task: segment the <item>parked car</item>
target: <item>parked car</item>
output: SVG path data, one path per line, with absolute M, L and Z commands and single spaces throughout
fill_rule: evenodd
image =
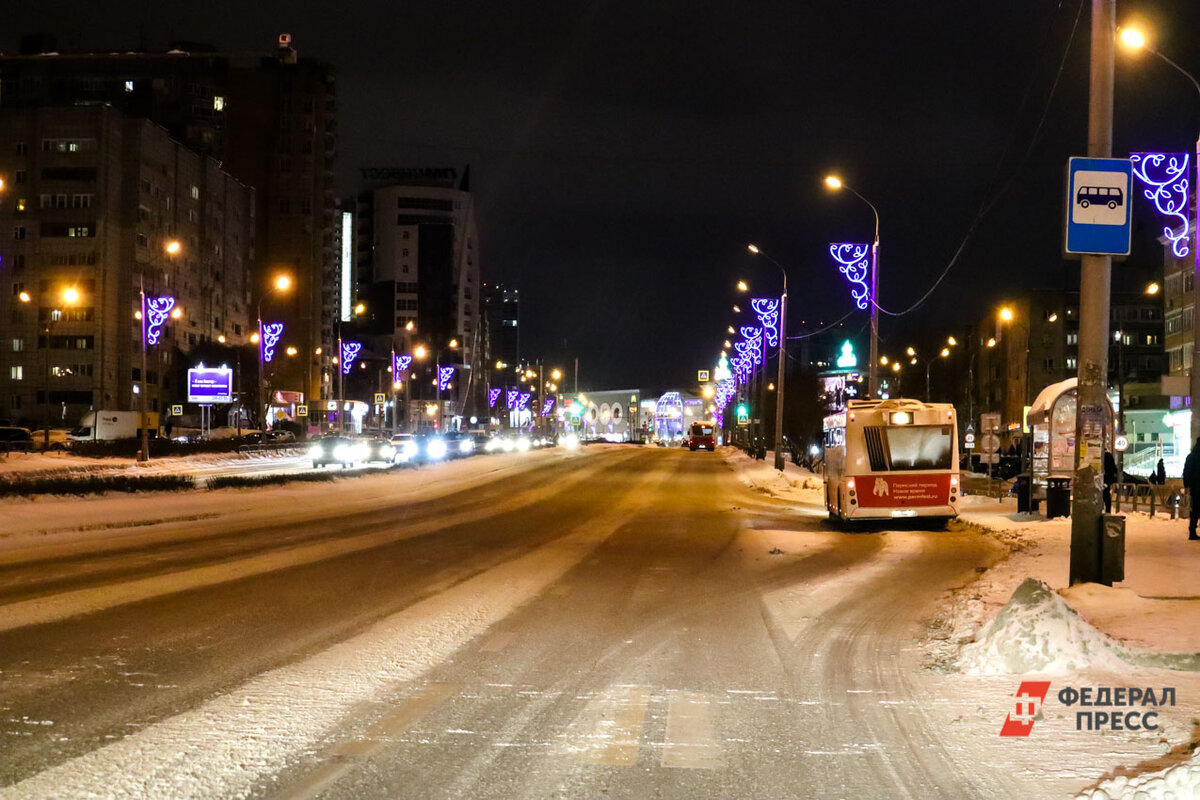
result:
M 0 427 L 0 452 L 11 451 L 29 451 L 33 449 L 33 440 L 32 433 L 29 429 L 12 426 Z
M 368 454 L 368 448 L 365 442 L 357 441 L 341 436 L 328 436 L 315 441 L 309 449 L 309 455 L 312 459 L 314 468 L 319 468 L 327 464 L 339 464 L 345 469 L 365 460 Z

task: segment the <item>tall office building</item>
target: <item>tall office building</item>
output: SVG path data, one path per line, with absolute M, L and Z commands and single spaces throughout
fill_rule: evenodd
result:
M 148 350 L 146 379 L 149 411 L 184 401 L 185 355 L 206 342 L 244 339 L 251 331 L 250 258 L 254 248 L 253 191 L 207 158 L 174 141 L 165 129 L 146 120 L 128 118 L 106 105 L 9 109 L 0 110 L 0 173 L 6 184 L 0 199 L 0 272 L 7 289 L 0 293 L 0 315 L 4 333 L 0 356 L 0 416 L 38 426 L 49 416 L 55 426 L 72 426 L 90 409 L 135 409 L 141 382 L 140 294 L 174 297 L 180 316 L 166 320 L 160 341 Z M 178 252 L 168 255 L 166 244 L 175 241 Z

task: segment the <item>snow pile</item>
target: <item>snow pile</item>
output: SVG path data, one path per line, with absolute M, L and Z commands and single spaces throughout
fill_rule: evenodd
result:
M 1154 772 L 1132 777 L 1122 775 L 1102 782 L 1094 789 L 1087 790 L 1077 795 L 1077 800 L 1180 800 L 1200 800 L 1200 753 L 1196 753 L 1189 761 Z
M 724 457 L 725 461 L 733 466 L 738 473 L 742 483 L 751 489 L 765 494 L 790 500 L 819 501 L 824 485 L 823 478 L 787 460 L 782 472 L 773 467 L 773 452 L 768 451 L 766 459 L 761 461 L 753 459 L 741 451 L 731 449 Z
M 1023 582 L 993 620 L 980 629 L 973 642 L 965 646 L 959 661 L 959 669 L 972 674 L 1064 674 L 1087 668 L 1103 668 L 1123 672 L 1128 656 L 1124 649 L 1088 623 L 1044 582 L 1031 578 Z

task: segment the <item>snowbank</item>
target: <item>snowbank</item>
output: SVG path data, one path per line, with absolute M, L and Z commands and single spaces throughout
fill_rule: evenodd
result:
M 765 460 L 760 461 L 751 458 L 742 451 L 727 447 L 723 457 L 737 472 L 742 483 L 753 490 L 783 499 L 811 503 L 823 503 L 822 496 L 824 482 L 822 477 L 785 459 L 784 471 L 780 472 L 773 467 L 773 453 L 769 451 Z
M 1132 777 L 1122 775 L 1102 782 L 1095 788 L 1079 793 L 1076 798 L 1092 800 L 1200 800 L 1200 752 L 1196 752 L 1189 761 L 1154 772 Z
M 1088 623 L 1044 582 L 1030 578 L 1021 583 L 999 614 L 979 631 L 974 641 L 963 648 L 958 666 L 965 672 L 981 675 L 1022 674 L 1062 675 L 1089 668 L 1100 668 L 1116 671 L 1124 669 L 1129 659 L 1126 650 Z

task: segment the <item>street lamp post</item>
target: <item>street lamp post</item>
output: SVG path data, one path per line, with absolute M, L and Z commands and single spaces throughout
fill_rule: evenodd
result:
M 874 204 L 852 187 L 845 183 L 840 178 L 831 175 L 825 178 L 826 186 L 836 190 L 845 189 L 849 191 L 869 206 L 874 214 L 875 224 L 874 236 L 871 252 L 871 272 L 870 299 L 871 308 L 870 323 L 871 330 L 869 360 L 869 396 L 873 398 L 877 395 L 879 386 L 878 365 L 878 309 L 877 296 L 879 264 L 879 235 L 880 221 L 878 211 Z
M 1196 361 L 1200 354 L 1200 319 L 1192 325 L 1193 333 L 1193 353 L 1190 374 L 1191 439 L 1189 445 L 1200 439 L 1200 369 Z M 1131 49 L 1144 49 L 1156 56 L 1187 78 L 1200 96 L 1200 81 L 1176 62 L 1149 45 L 1140 31 L 1132 28 L 1121 29 L 1120 37 L 1122 42 Z M 1196 203 L 1194 225 L 1196 235 L 1193 298 L 1194 313 L 1200 312 L 1200 203 Z M 1198 134 L 1195 150 L 1197 186 L 1200 186 L 1200 134 Z
M 781 264 L 753 244 L 748 244 L 748 250 L 752 253 L 762 256 L 778 268 L 782 277 L 782 293 L 780 298 L 778 332 L 778 348 L 777 391 L 774 436 L 774 468 L 781 471 L 785 468 L 782 450 L 782 432 L 785 395 L 786 361 L 786 310 L 788 293 L 787 288 L 787 273 Z
M 265 394 L 265 342 L 262 309 L 263 302 L 269 297 L 280 291 L 285 291 L 291 286 L 291 278 L 285 275 L 275 277 L 271 288 L 260 297 L 257 306 L 257 323 L 259 364 L 258 375 L 258 394 L 261 429 L 265 431 L 269 406 Z

